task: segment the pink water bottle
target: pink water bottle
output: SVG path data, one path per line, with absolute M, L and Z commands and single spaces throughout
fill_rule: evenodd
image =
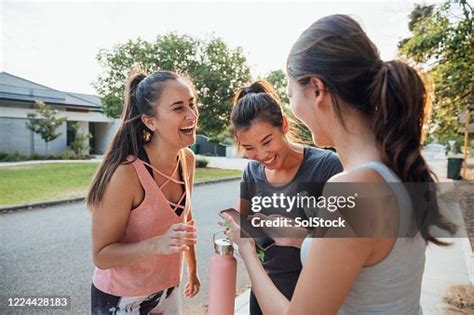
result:
M 209 273 L 210 273 L 208 303 L 208 314 L 213 315 L 234 315 L 234 310 L 236 287 L 236 279 L 237 263 L 235 258 L 233 255 L 233 247 L 231 242 L 228 238 L 216 239 L 215 235 L 221 232 L 217 232 L 213 234 L 213 240 L 215 253 L 211 259 Z

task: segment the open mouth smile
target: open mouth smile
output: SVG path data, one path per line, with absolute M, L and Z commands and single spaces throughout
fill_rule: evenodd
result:
M 195 125 L 191 125 L 193 126 L 184 127 L 179 129 L 180 131 L 181 132 L 186 135 L 191 135 L 193 134 L 195 129 Z

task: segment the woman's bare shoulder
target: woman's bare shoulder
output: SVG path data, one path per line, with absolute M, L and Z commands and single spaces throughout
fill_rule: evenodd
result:
M 137 182 L 138 182 L 138 176 L 132 163 L 124 162 L 118 166 L 113 175 L 111 181 L 116 181 L 120 183 L 130 183 L 130 181 Z
M 328 182 L 348 182 L 346 183 L 358 182 L 371 183 L 384 182 L 383 177 L 376 171 L 372 169 L 368 168 L 358 168 L 356 169 L 342 172 L 335 175 L 328 180 Z
M 106 194 L 108 190 L 113 191 L 114 195 L 118 196 L 119 194 L 123 194 L 123 196 L 133 197 L 140 188 L 140 182 L 137 174 L 134 167 L 132 163 L 122 163 L 117 167 L 112 176 L 108 185 L 106 192 Z
M 194 152 L 190 149 L 188 148 L 184 148 L 183 150 L 185 158 L 186 158 L 186 162 L 189 164 L 190 163 L 194 164 L 195 160 L 195 156 Z
M 190 176 L 194 175 L 195 166 L 195 162 L 196 158 L 194 153 L 191 149 L 187 148 L 185 148 L 184 150 L 183 148 L 184 156 L 186 162 L 188 174 L 192 175 Z

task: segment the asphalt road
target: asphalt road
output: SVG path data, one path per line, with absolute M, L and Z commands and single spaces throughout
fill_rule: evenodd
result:
M 49 295 L 71 296 L 71 305 L 70 314 L 90 314 L 90 289 L 92 272 L 94 268 L 91 255 L 90 214 L 82 203 L 71 204 L 41 209 L 24 210 L 0 215 L 0 296 Z M 208 269 L 210 260 L 213 254 L 212 233 L 218 230 L 218 210 L 233 206 L 238 202 L 239 181 L 222 183 L 195 187 L 193 197 L 193 212 L 198 229 L 198 268 L 202 283 L 201 293 L 191 299 L 183 299 L 185 314 L 204 314 L 207 300 Z M 249 281 L 242 262 L 239 260 L 237 290 L 242 291 L 247 288 Z M 4 313 L 6 309 L 1 309 L 0 313 Z M 57 315 L 65 311 L 56 311 Z M 32 312 L 25 310 L 24 314 Z M 184 278 L 181 287 L 184 287 Z

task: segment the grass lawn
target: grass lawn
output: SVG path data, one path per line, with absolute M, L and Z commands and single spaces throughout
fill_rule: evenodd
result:
M 3 206 L 21 204 L 85 196 L 89 184 L 98 166 L 98 163 L 54 163 L 12 167 L 0 167 L 0 207 Z M 195 182 L 199 182 L 239 176 L 243 172 L 235 170 L 231 170 L 213 169 L 209 168 L 207 169 L 197 169 Z
M 242 175 L 242 171 L 236 170 L 221 169 L 213 168 L 196 168 L 195 181 L 196 183 L 204 181 L 221 179 L 226 178 L 240 176 Z

